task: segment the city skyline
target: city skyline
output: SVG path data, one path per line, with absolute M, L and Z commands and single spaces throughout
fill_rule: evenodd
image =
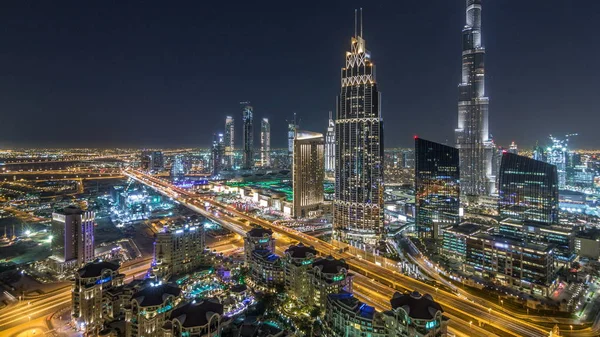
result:
M 248 88 L 255 75 L 253 70 L 234 72 L 265 53 L 256 53 L 257 46 L 242 45 L 239 54 L 228 44 L 211 38 L 207 45 L 187 42 L 183 28 L 206 34 L 207 30 L 179 9 L 169 9 L 156 26 L 146 24 L 154 12 L 165 9 L 157 5 L 143 8 L 132 22 L 126 14 L 141 9 L 135 6 L 92 8 L 73 5 L 60 9 L 76 18 L 57 23 L 51 18 L 60 16 L 55 8 L 38 5 L 25 8 L 18 5 L 6 9 L 5 63 L 11 65 L 7 70 L 2 111 L 8 111 L 0 146 L 140 146 L 208 146 L 211 139 L 198 137 L 194 129 L 183 127 L 193 122 L 214 126 L 210 130 L 222 130 L 222 119 L 229 115 L 237 116 L 237 102 L 245 98 L 253 102 L 259 117 L 269 118 L 275 130 L 285 129 L 285 117 L 296 112 L 307 129 L 323 131 L 328 110 L 333 110 L 337 74 L 331 70 L 340 60 L 339 55 L 352 24 L 347 15 L 360 4 L 343 4 L 327 3 L 318 13 L 297 10 L 315 19 L 302 20 L 297 13 L 289 22 L 281 18 L 290 16 L 282 7 L 263 4 L 246 9 L 259 19 L 249 27 L 234 23 L 237 11 L 220 18 L 231 27 L 218 26 L 217 31 L 231 39 L 252 34 L 266 41 L 271 37 L 290 49 L 270 48 L 268 60 L 257 62 L 268 62 L 272 66 L 261 79 L 270 90 Z M 486 26 L 484 35 L 489 63 L 487 68 L 490 97 L 490 131 L 497 143 L 506 147 L 514 140 L 524 150 L 547 140 L 547 134 L 579 132 L 580 136 L 573 143 L 574 148 L 590 148 L 594 146 L 593 126 L 599 117 L 593 111 L 591 81 L 600 71 L 592 61 L 598 53 L 593 43 L 592 29 L 585 29 L 593 20 L 582 19 L 568 4 L 550 4 L 534 0 L 515 13 L 510 4 L 486 2 L 483 16 Z M 365 8 L 365 21 L 370 22 L 366 38 L 371 40 L 382 75 L 378 79 L 386 89 L 384 97 L 402 92 L 402 100 L 383 100 L 382 110 L 387 125 L 396 131 L 386 138 L 386 147 L 410 146 L 413 133 L 443 143 L 452 144 L 452 130 L 455 124 L 456 85 L 460 80 L 459 28 L 464 22 L 464 2 L 438 2 L 430 9 L 414 4 L 381 4 Z M 220 56 L 216 67 L 223 77 L 213 77 L 210 70 L 199 71 L 196 62 L 215 61 L 211 55 L 195 60 L 200 44 Z M 152 123 L 166 117 L 186 122 L 158 136 L 145 131 Z M 271 74 L 285 68 L 293 70 L 286 74 L 295 89 L 279 92 L 277 79 Z M 555 41 L 590 46 L 586 53 L 565 54 L 567 49 Z M 124 11 L 105 23 L 98 24 L 96 11 Z M 429 20 L 415 37 L 405 32 L 426 14 Z M 308 56 L 321 60 L 311 70 L 302 69 L 295 64 Z M 286 135 L 273 133 L 272 148 L 282 148 Z M 34 117 L 28 128 L 16 127 L 22 115 Z M 270 32 L 271 25 L 293 28 L 293 32 Z M 89 43 L 79 30 L 101 40 L 98 46 Z M 297 39 L 313 42 L 317 48 L 307 51 Z M 424 46 L 408 54 L 400 53 L 410 45 Z M 311 98 L 300 102 L 292 98 L 292 92 Z M 589 1 L 584 16 L 600 5 Z M 41 52 L 51 42 L 63 48 Z M 156 56 L 141 56 L 140 51 L 157 50 Z M 67 138 L 66 125 L 79 125 Z M 158 28 L 163 28 L 158 40 L 149 39 Z M 137 37 L 145 37 L 125 48 L 121 45 Z M 435 116 L 438 123 L 428 123 L 427 115 Z M 418 65 L 427 66 L 431 70 L 423 74 Z M 565 28 L 578 27 L 576 34 Z M 16 21 L 11 17 L 25 17 L 24 21 Z M 398 44 L 398 35 L 407 43 Z M 210 82 L 213 87 L 209 91 L 204 87 Z M 122 72 L 135 61 L 129 72 Z M 208 11 L 219 12 L 218 5 Z

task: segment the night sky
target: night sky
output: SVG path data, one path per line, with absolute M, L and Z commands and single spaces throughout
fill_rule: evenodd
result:
M 208 146 L 213 132 L 223 131 L 226 114 L 236 117 L 237 147 L 241 141 L 241 101 L 251 101 L 255 109 L 256 145 L 260 119 L 267 116 L 272 122 L 272 147 L 286 147 L 286 121 L 296 112 L 304 129 L 325 132 L 329 110 L 335 110 L 335 98 L 340 88 L 340 70 L 353 33 L 354 8 L 364 8 L 364 37 L 376 65 L 385 127 L 385 147 L 411 146 L 414 134 L 435 141 L 452 143 L 457 116 L 457 88 L 460 78 L 461 30 L 464 24 L 464 0 L 396 1 L 142 1 L 14 1 L 0 3 L 0 146 L 128 146 L 143 147 Z M 600 56 L 600 1 L 538 0 L 486 0 L 483 5 L 483 37 L 487 52 L 487 94 L 490 98 L 490 131 L 501 146 L 516 141 L 522 148 L 546 141 L 548 134 L 580 133 L 572 144 L 582 148 L 598 148 Z

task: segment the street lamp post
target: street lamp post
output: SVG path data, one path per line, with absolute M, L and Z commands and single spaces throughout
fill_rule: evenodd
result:
M 489 317 L 488 318 L 488 324 L 492 325 L 491 324 L 491 314 L 492 308 L 488 308 Z

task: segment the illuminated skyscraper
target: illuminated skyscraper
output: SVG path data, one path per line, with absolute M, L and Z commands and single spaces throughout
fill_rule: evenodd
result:
M 214 176 L 218 175 L 223 168 L 224 158 L 224 134 L 220 133 L 213 134 L 213 139 L 211 152 L 212 172 Z
M 84 211 L 80 208 L 76 206 L 69 206 L 57 211 L 52 214 L 52 230 L 53 234 L 52 245 L 54 259 L 57 263 L 57 270 L 65 270 L 74 267 L 79 267 L 88 262 L 94 260 L 94 227 L 95 213 L 90 211 Z
M 532 221 L 551 224 L 558 222 L 558 175 L 556 166 L 527 157 L 505 152 L 502 157 L 499 182 L 499 214 L 504 217 L 525 221 Z
M 240 104 L 243 106 L 242 111 L 242 116 L 243 124 L 242 128 L 243 152 L 243 168 L 248 170 L 253 169 L 254 165 L 254 140 L 253 117 L 253 109 L 249 102 L 241 102 Z
M 495 192 L 495 175 L 492 171 L 493 144 L 489 136 L 488 105 L 489 101 L 485 94 L 485 72 L 484 65 L 485 49 L 482 44 L 481 31 L 481 20 L 482 0 L 466 0 L 466 24 L 463 30 L 462 49 L 462 79 L 459 85 L 458 120 L 458 126 L 456 132 L 457 147 L 460 152 L 461 192 L 465 195 L 475 196 L 486 195 Z
M 558 184 L 561 189 L 566 188 L 566 172 L 567 168 L 568 146 L 569 138 L 578 134 L 570 134 L 561 139 L 550 135 L 551 145 L 547 148 L 546 155 L 547 162 L 551 164 L 556 166 L 558 174 Z
M 296 131 L 299 127 L 296 116 L 295 112 L 293 120 L 288 122 L 288 152 L 290 164 L 290 166 L 293 160 L 294 140 L 295 135 Z
M 234 119 L 231 115 L 226 117 L 225 126 L 224 142 L 225 144 L 225 153 L 226 159 L 228 166 L 233 166 L 233 152 L 235 149 L 235 145 L 234 138 L 235 140 L 234 130 L 235 128 Z
M 322 205 L 324 198 L 324 188 L 323 184 L 324 176 L 324 141 L 323 134 L 314 132 L 303 131 L 297 130 L 294 142 L 293 175 L 293 213 L 295 217 L 307 217 L 311 211 L 318 211 Z
M 335 123 L 332 117 L 332 113 L 330 110 L 329 114 L 329 118 L 326 136 L 325 143 L 325 171 L 330 172 L 334 171 L 335 167 Z
M 362 21 L 360 31 L 355 30 L 355 34 L 351 41 L 351 50 L 346 53 L 346 65 L 341 70 L 341 89 L 337 104 L 335 142 L 336 159 L 335 168 L 334 225 L 334 238 L 354 244 L 376 244 L 384 237 L 383 206 L 383 125 L 380 109 L 380 96 L 375 77 L 375 67 L 371 60 L 371 54 L 366 48 L 366 42 L 362 36 Z
M 510 146 L 509 148 L 509 152 L 513 154 L 517 154 L 518 156 L 518 149 L 517 144 L 513 141 Z
M 270 154 L 270 124 L 268 118 L 263 118 L 261 122 L 261 167 L 268 167 L 271 165 Z
M 415 184 L 416 228 L 417 233 L 420 238 L 428 238 L 441 239 L 441 229 L 459 223 L 460 192 L 459 159 L 459 150 L 454 148 L 415 137 Z

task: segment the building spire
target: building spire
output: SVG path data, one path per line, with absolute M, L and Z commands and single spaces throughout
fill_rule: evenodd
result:
M 355 9 L 355 22 L 354 26 L 355 30 L 354 35 L 356 38 L 357 34 L 357 9 Z
M 363 11 L 361 7 L 360 9 L 360 35 L 361 39 L 363 35 Z
M 331 121 L 332 117 L 332 112 L 330 109 L 329 114 L 329 118 Z

